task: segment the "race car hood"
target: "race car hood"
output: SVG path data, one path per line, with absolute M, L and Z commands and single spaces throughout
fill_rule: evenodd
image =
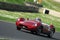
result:
M 34 25 L 32 24 L 37 24 L 38 22 L 31 20 L 23 22 L 26 24 L 27 24 Z
M 38 22 L 34 20 L 28 20 L 26 21 L 20 22 L 20 25 L 22 22 L 22 24 L 27 26 L 28 25 L 34 26 L 36 24 L 37 26 L 39 22 Z

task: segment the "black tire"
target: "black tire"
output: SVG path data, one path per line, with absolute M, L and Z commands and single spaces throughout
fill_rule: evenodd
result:
M 31 31 L 31 34 L 34 34 L 34 31 Z
M 55 28 L 53 28 L 53 33 L 55 33 Z
M 17 26 L 17 30 L 21 30 L 22 29 Z
M 48 37 L 51 38 L 52 38 L 52 37 L 54 33 L 52 29 L 48 34 Z
M 36 33 L 36 34 L 40 35 L 42 31 L 41 27 L 38 27 Z

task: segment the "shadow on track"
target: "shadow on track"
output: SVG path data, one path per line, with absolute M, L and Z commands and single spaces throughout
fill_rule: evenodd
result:
M 48 36 L 41 34 L 42 35 L 33 34 L 29 31 L 25 30 L 21 30 L 21 32 L 29 33 L 30 34 L 43 37 L 46 38 L 48 38 L 54 40 L 60 40 L 60 39 L 52 37 L 53 38 L 49 38 Z

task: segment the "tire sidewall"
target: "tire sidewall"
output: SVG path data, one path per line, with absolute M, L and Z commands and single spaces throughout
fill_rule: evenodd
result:
M 38 27 L 37 30 L 37 34 L 40 35 L 42 30 L 41 31 L 41 27 Z
M 53 36 L 54 32 L 52 30 L 48 33 L 48 37 L 51 38 Z

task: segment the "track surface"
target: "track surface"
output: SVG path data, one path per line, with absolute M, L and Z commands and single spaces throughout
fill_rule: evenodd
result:
M 20 31 L 16 30 L 16 28 L 15 24 L 11 23 L 4 22 L 0 21 L 0 37 L 11 38 L 11 39 L 20 40 L 60 40 L 60 33 L 58 32 L 56 32 L 54 36 L 52 37 L 54 38 L 48 38 L 48 37 L 44 35 L 40 35 L 39 37 L 39 35 L 31 34 L 29 31 L 23 30 Z

